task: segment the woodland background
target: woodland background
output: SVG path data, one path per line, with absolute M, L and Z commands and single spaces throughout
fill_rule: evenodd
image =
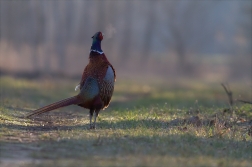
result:
M 75 166 L 150 166 L 172 166 L 251 167 L 252 159 L 252 0 L 246 0 L 106 0 L 0 0 L 0 167 L 37 167 L 46 166 L 50 167 Z M 104 32 L 105 36 L 101 47 L 118 74 L 110 107 L 99 113 L 96 130 L 89 130 L 89 110 L 76 106 L 65 107 L 28 119 L 25 115 L 38 108 L 77 94 L 74 88 L 79 82 L 84 68 L 87 64 L 93 35 L 98 31 Z
M 67 1 L 10 1 L 0 0 L 0 21 L 1 25 L 0 36 L 0 68 L 1 74 L 21 75 L 26 77 L 49 76 L 62 76 L 79 78 L 88 60 L 89 51 L 91 44 L 91 37 L 95 32 L 100 31 L 104 33 L 105 37 L 102 43 L 102 48 L 118 73 L 118 77 L 143 77 L 158 76 L 169 79 L 189 76 L 213 81 L 228 81 L 234 79 L 249 79 L 252 75 L 251 63 L 252 59 L 251 51 L 252 41 L 251 33 L 252 27 L 252 1 L 246 1 L 121 1 L 108 0 L 104 1 L 87 1 L 83 0 Z

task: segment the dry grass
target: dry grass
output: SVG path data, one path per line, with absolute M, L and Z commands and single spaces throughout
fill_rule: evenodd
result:
M 88 111 L 74 106 L 60 109 L 50 113 L 42 115 L 31 120 L 24 117 L 28 112 L 36 108 L 75 94 L 74 89 L 75 85 L 79 81 L 55 80 L 34 80 L 16 79 L 9 77 L 0 77 L 1 96 L 0 117 L 0 167 L 6 167 L 23 166 L 27 167 L 44 166 L 160 166 L 250 166 L 252 162 L 252 137 L 249 129 L 252 125 L 252 106 L 248 104 L 235 104 L 232 111 L 225 110 L 227 98 L 220 85 L 205 86 L 205 83 L 196 83 L 179 84 L 173 83 L 167 84 L 155 82 L 149 84 L 138 82 L 117 82 L 115 93 L 110 108 L 101 113 L 98 120 L 97 130 L 88 130 Z M 242 90 L 237 84 L 232 86 L 234 92 L 247 99 L 246 90 Z

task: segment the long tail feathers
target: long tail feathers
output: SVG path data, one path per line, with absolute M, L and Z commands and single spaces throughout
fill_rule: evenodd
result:
M 28 118 L 35 115 L 39 115 L 43 113 L 48 112 L 52 110 L 53 110 L 63 107 L 75 104 L 79 104 L 81 103 L 81 99 L 76 96 L 69 98 L 53 103 L 44 107 L 38 109 L 32 112 L 26 116 Z

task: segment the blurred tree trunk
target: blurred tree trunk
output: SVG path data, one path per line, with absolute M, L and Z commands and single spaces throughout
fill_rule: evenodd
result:
M 154 33 L 155 35 L 155 29 L 157 22 L 156 13 L 158 12 L 157 10 L 157 6 L 158 2 L 153 0 L 148 2 L 149 10 L 148 9 L 146 14 L 147 18 L 147 23 L 145 32 L 144 37 L 143 51 L 141 61 L 141 63 L 143 63 L 147 62 L 151 53 L 151 49 Z
M 186 60 L 186 44 L 182 36 L 180 35 L 182 35 L 179 31 L 178 27 L 174 27 L 174 25 L 171 25 L 170 27 L 171 31 L 173 34 L 174 41 L 173 39 L 174 44 L 173 45 L 177 55 L 178 59 L 178 65 L 179 69 L 181 69 L 183 71 L 187 71 L 189 66 L 189 65 Z
M 112 60 L 111 58 L 111 61 L 115 61 L 115 62 L 120 58 L 117 53 L 118 49 L 117 51 L 118 45 L 120 43 L 116 43 L 112 42 L 113 40 L 113 38 L 112 38 L 116 32 L 116 29 L 113 27 L 117 27 L 118 25 L 117 19 L 118 5 L 119 7 L 118 2 L 116 4 L 114 0 L 110 0 L 108 4 L 107 13 L 108 21 L 108 25 L 106 25 L 106 33 L 108 33 L 106 39 L 111 41 L 108 41 L 110 45 L 110 49 L 109 51 L 113 57 L 114 59 Z
M 39 11 L 39 9 L 40 1 L 30 1 L 31 11 L 31 23 L 32 21 L 31 27 L 32 31 L 31 44 L 32 55 L 33 61 L 32 59 L 33 65 L 33 73 L 38 74 L 39 74 L 39 66 L 38 53 L 38 49 L 40 42 L 41 37 L 40 34 L 42 33 L 41 30 L 41 26 L 44 23 L 40 24 L 41 18 Z
M 75 2 L 73 8 L 76 10 L 72 10 L 73 14 L 72 15 L 74 19 L 73 18 L 71 27 L 72 25 L 71 37 L 71 41 L 74 43 L 78 43 L 82 42 L 83 34 L 85 34 L 81 31 L 84 30 L 85 25 L 82 25 L 82 23 L 86 23 L 88 14 L 86 14 L 88 5 L 87 5 L 86 1 L 82 1 L 82 0 L 80 1 L 73 1 Z M 83 20 L 85 21 L 82 21 Z
M 47 24 L 45 24 L 44 41 L 44 50 L 45 48 L 44 55 L 44 70 L 46 74 L 50 74 L 51 72 L 51 61 L 53 45 L 54 44 L 53 42 L 55 31 L 54 33 L 55 23 L 56 25 L 54 18 L 54 8 L 53 1 L 46 1 L 44 2 L 43 3 L 43 8 L 45 16 L 45 20 L 47 20 Z
M 132 35 L 132 29 L 131 31 L 133 19 L 132 14 L 134 10 L 132 9 L 133 7 L 133 2 L 135 1 L 125 1 L 125 3 L 126 3 L 123 11 L 122 11 L 124 15 L 124 20 L 123 18 L 124 24 L 123 31 L 124 39 L 122 39 L 121 47 L 120 48 L 119 52 L 121 57 L 120 66 L 125 66 L 126 64 L 126 63 L 130 57 L 130 50 L 132 38 L 131 33 Z
M 8 32 L 8 28 L 6 19 L 8 18 L 9 5 L 10 4 L 6 3 L 6 1 L 0 1 L 0 26 L 1 24 L 0 33 L 0 39 L 3 40 L 1 39 L 7 40 L 5 39 Z
M 245 18 L 241 24 L 241 26 L 244 32 L 243 33 L 244 36 L 248 42 L 247 42 L 248 47 L 245 52 L 251 56 L 252 56 L 252 1 L 247 1 L 249 2 L 246 2 L 242 8 L 242 10 L 244 17 Z
M 56 22 L 56 18 L 57 18 L 56 33 L 55 44 L 56 48 L 56 52 L 58 59 L 58 72 L 60 75 L 64 75 L 65 74 L 66 62 L 66 50 L 67 46 L 66 42 L 67 32 L 67 19 L 66 14 L 67 16 L 67 12 L 66 3 L 69 1 L 62 1 L 56 4 L 55 5 L 56 9 L 55 10 L 55 16 L 56 14 L 55 20 Z
M 105 27 L 105 21 L 106 23 L 105 17 L 106 13 L 104 12 L 105 8 L 105 1 L 97 1 L 95 6 L 97 6 L 96 15 L 96 31 L 103 31 L 103 30 Z

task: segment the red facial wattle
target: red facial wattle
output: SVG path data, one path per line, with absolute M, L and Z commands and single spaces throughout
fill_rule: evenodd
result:
M 103 39 L 103 37 L 102 33 L 99 33 L 99 38 L 102 42 Z

